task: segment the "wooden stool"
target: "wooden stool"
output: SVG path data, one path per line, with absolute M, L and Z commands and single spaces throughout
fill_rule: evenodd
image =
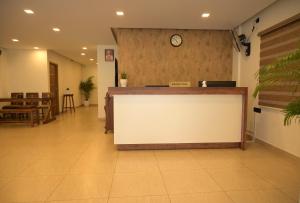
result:
M 62 112 L 68 111 L 66 110 L 70 109 L 71 113 L 73 109 L 75 113 L 75 108 L 74 103 L 73 94 L 65 94 L 63 95 L 63 99 Z M 69 100 L 69 104 L 68 106 L 68 102 Z

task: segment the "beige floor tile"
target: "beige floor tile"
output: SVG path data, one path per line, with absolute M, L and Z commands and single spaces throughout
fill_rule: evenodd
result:
M 107 198 L 101 198 L 99 199 L 86 199 L 76 200 L 56 201 L 48 201 L 44 203 L 107 203 L 108 199 L 107 201 Z
M 244 167 L 243 160 L 239 155 L 239 154 L 243 150 L 237 149 L 217 149 L 209 150 L 205 151 L 205 149 L 203 150 L 192 150 L 191 153 L 196 161 L 200 164 L 202 168 L 239 168 Z
M 27 155 L 17 154 L 10 154 L 5 156 L 0 159 L 0 178 L 9 178 L 14 177 L 18 175 L 22 172 L 34 162 L 37 158 L 36 156 L 31 157 Z
M 109 191 L 111 185 L 112 177 L 110 174 L 106 174 L 102 173 L 104 174 L 82 175 L 67 175 L 65 178 L 59 185 L 50 197 L 49 200 L 69 200 L 80 199 L 99 198 L 103 198 L 108 197 Z
M 254 190 L 250 191 L 231 191 L 227 192 L 231 199 L 233 199 L 235 203 L 296 203 L 296 202 L 290 199 L 278 190 L 259 190 L 257 191 Z
M 1 189 L 0 190 L 0 202 L 5 202 L 9 201 L 14 202 L 26 202 L 43 201 L 47 199 L 47 198 L 63 178 L 62 176 L 40 176 L 38 177 L 28 177 L 16 178 L 12 180 L 5 186 Z
M 235 203 L 223 192 L 214 192 L 210 193 L 202 193 L 187 195 L 174 195 L 170 197 L 172 203 Z
M 104 173 L 111 174 L 114 172 L 116 161 L 96 161 L 84 160 L 80 160 L 71 168 L 70 173 L 73 174 L 91 174 Z
M 222 169 L 207 169 L 209 173 L 212 177 L 223 189 L 227 191 L 230 190 L 239 190 L 256 189 L 260 189 L 273 188 L 274 186 L 262 179 L 246 168 L 226 168 Z
M 13 180 L 12 179 L 4 178 L 0 178 L 0 189 L 5 186 L 5 185 L 9 183 L 9 181 Z
M 70 168 L 74 163 L 74 162 L 71 158 L 70 160 L 58 159 L 52 159 L 50 160 L 38 160 L 32 164 L 21 173 L 17 176 L 25 177 L 34 176 L 56 175 L 63 175 L 68 173 Z
M 41 149 L 41 155 L 39 159 L 50 160 L 58 159 L 61 160 L 74 161 L 78 159 L 80 157 L 81 153 L 75 150 L 69 149 L 70 150 L 64 149 L 58 149 L 55 147 L 49 147 L 51 148 Z
M 300 183 L 300 160 L 261 143 L 248 143 L 245 151 L 238 149 L 169 150 L 163 151 L 144 151 L 118 152 L 113 142 L 113 133 L 104 134 L 104 120 L 97 120 L 97 107 L 77 108 L 75 114 L 68 113 L 62 114 L 53 122 L 33 128 L 22 125 L 0 125 L 0 202 L 5 203 L 10 200 L 32 203 L 27 201 L 43 199 L 49 188 L 56 184 L 56 179 L 44 180 L 43 174 L 67 174 L 66 180 L 62 183 L 63 179 L 59 180 L 57 186 L 53 188 L 53 201 L 60 199 L 67 200 L 83 199 L 78 202 L 93 201 L 91 197 L 102 198 L 108 198 L 109 191 L 112 185 L 112 175 L 107 180 L 106 176 L 117 169 L 116 181 L 122 184 L 115 184 L 113 191 L 126 196 L 112 199 L 115 201 L 161 201 L 153 197 L 141 197 L 149 195 L 166 195 L 165 185 L 179 200 L 187 198 L 186 196 L 179 198 L 182 195 L 188 195 L 188 202 L 206 197 L 209 202 L 210 195 L 197 197 L 197 192 L 220 190 L 217 180 L 228 188 L 243 188 L 248 189 L 267 188 L 271 186 L 266 181 L 279 188 L 282 193 L 295 201 Z M 153 153 L 157 166 L 164 173 L 164 177 L 156 170 L 153 160 Z M 207 174 L 214 169 L 216 178 Z M 126 172 L 132 172 L 136 175 L 120 175 L 123 174 L 131 174 Z M 20 174 L 26 174 L 26 177 L 20 177 Z M 244 171 L 240 168 L 248 168 Z
M 285 194 L 291 198 L 296 201 L 298 200 L 300 203 L 300 187 L 298 188 L 279 188 L 279 190 L 283 192 Z
M 300 188 L 300 167 L 299 167 L 293 163 L 289 162 L 287 159 L 277 158 L 262 159 L 258 158 L 249 158 L 245 164 L 247 168 L 248 168 L 259 176 L 267 180 L 273 184 L 277 187 L 289 187 Z
M 168 193 L 169 194 L 173 195 L 174 194 L 189 194 L 193 193 L 206 192 L 221 191 L 221 189 L 211 177 L 205 171 L 200 169 L 200 170 L 178 171 L 164 171 L 162 172 Z
M 159 172 L 154 171 L 152 172 L 146 172 L 124 173 L 114 173 L 112 188 L 110 193 L 111 197 L 118 197 L 135 196 L 158 195 L 165 195 L 166 191 L 164 187 L 163 181 Z
M 116 167 L 116 172 L 132 172 L 155 171 L 159 171 L 158 165 L 153 152 L 151 151 L 128 151 L 124 152 L 120 152 L 118 158 L 118 159 Z
M 160 170 L 181 170 L 196 169 L 200 169 L 201 167 L 195 160 L 189 150 L 167 150 L 165 151 L 155 151 L 155 155 L 159 165 Z
M 142 197 L 129 197 L 113 198 L 109 198 L 109 199 L 108 203 L 170 203 L 168 196 L 146 196 Z

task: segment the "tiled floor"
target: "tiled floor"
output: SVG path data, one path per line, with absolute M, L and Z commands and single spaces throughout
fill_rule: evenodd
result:
M 97 108 L 93 107 L 87 108 L 82 107 L 74 114 L 69 113 L 59 116 L 55 122 L 33 128 L 21 125 L 0 125 L 0 203 L 16 202 L 37 203 L 107 203 L 164 203 L 168 202 L 181 203 L 280 203 L 298 202 L 300 190 L 300 160 L 261 144 L 248 144 L 246 152 L 238 149 L 200 150 L 118 151 L 113 147 L 113 134 L 104 134 L 104 122 L 97 119 Z

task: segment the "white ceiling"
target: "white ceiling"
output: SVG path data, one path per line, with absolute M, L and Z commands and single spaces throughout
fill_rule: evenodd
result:
M 96 45 L 101 44 L 115 44 L 111 31 L 111 27 L 130 28 L 166 28 L 189 29 L 232 29 L 277 0 L 104 0 L 0 0 L 0 47 L 8 48 L 27 49 L 31 49 L 35 46 L 45 49 L 51 49 L 74 60 L 86 65 L 96 63 L 89 61 L 89 58 L 96 58 Z M 211 17 L 207 19 L 201 19 L 201 12 L 211 12 Z M 115 15 L 115 10 L 123 10 L 126 16 L 120 17 Z M 24 13 L 23 9 L 31 9 L 36 13 L 33 15 L 28 15 Z M 80 56 L 82 46 L 87 46 L 86 56 Z M 59 27 L 62 32 L 56 33 L 51 30 L 54 26 Z M 21 41 L 15 44 L 10 39 L 16 38 Z

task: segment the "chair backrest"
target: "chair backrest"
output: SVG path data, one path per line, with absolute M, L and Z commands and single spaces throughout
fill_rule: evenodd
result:
M 21 92 L 12 92 L 11 94 L 11 98 L 24 98 L 24 94 Z M 11 105 L 23 105 L 23 101 L 18 102 L 14 101 L 15 102 L 11 102 Z
M 49 98 L 51 97 L 51 93 L 49 92 L 43 92 L 42 94 L 42 98 Z M 47 105 L 49 102 L 49 100 L 44 100 L 42 99 L 42 105 Z
M 39 93 L 33 92 L 28 92 L 30 93 L 26 93 L 26 98 L 39 98 Z M 30 102 L 26 102 L 26 105 L 32 105 L 37 106 L 39 102 L 37 101 L 32 101 Z

